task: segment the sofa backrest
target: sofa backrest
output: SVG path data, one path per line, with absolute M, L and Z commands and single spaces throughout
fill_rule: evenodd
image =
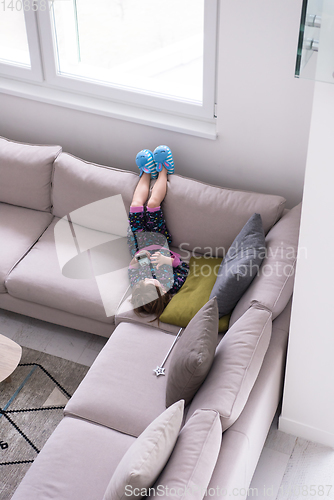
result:
M 239 232 L 250 217 L 256 212 L 261 214 L 265 232 L 266 234 L 281 216 L 284 209 L 285 199 L 279 196 L 234 190 L 213 186 L 194 180 L 176 175 L 169 176 L 167 194 L 162 205 L 168 227 L 173 237 L 173 246 L 180 247 L 186 251 L 195 251 L 202 254 L 211 252 L 212 256 L 223 256 Z M 58 217 L 62 217 L 77 209 L 102 199 L 121 194 L 126 211 L 128 211 L 134 191 L 139 179 L 138 175 L 132 172 L 91 163 L 75 157 L 66 153 L 61 153 L 55 161 L 52 185 L 52 213 Z
M 134 191 L 139 179 L 138 175 L 132 172 L 113 168 L 92 163 L 83 160 L 66 153 L 63 153 L 59 155 L 54 164 L 54 170 L 52 182 L 52 213 L 56 216 L 61 218 L 75 210 L 103 199 L 117 195 L 122 195 L 123 202 L 127 213 L 128 212 Z
M 163 203 L 163 208 L 168 227 L 173 237 L 173 246 L 181 247 L 185 251 L 207 254 L 213 257 L 223 257 L 237 235 L 248 220 L 255 212 L 261 215 L 265 233 L 269 231 L 282 214 L 286 200 L 280 196 L 241 191 L 218 187 L 176 175 L 169 176 L 167 195 Z
M 0 138 L 0 201 L 6 203 L 19 206 L 42 211 L 50 212 L 51 208 L 51 182 L 53 163 L 55 159 L 61 151 L 61 146 L 48 146 L 25 144 L 15 142 L 4 138 Z
M 272 330 L 272 313 L 258 305 L 252 305 L 227 332 L 218 345 L 211 369 L 204 382 L 190 404 L 187 416 L 188 420 L 196 410 L 202 408 L 215 410 L 219 412 L 223 431 L 227 429 L 237 420 L 243 409 L 260 371 L 270 341 Z

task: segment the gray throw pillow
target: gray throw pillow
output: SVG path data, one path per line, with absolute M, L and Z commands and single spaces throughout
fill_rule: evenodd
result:
M 219 312 L 219 317 L 229 314 L 235 306 L 259 271 L 259 268 L 265 256 L 265 237 L 261 218 L 260 214 L 255 213 L 248 221 L 237 236 L 230 247 L 219 268 L 217 278 L 209 298 L 217 297 Z
M 180 399 L 184 399 L 186 405 L 190 402 L 205 379 L 211 367 L 213 361 L 218 340 L 218 308 L 216 298 L 213 298 L 206 303 L 191 320 L 173 349 L 167 378 L 166 391 L 166 407 L 168 407 Z

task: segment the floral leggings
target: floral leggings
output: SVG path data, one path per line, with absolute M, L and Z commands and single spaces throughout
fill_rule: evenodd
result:
M 143 207 L 130 207 L 129 219 L 128 242 L 130 251 L 132 256 L 141 248 L 152 245 L 161 243 L 166 237 L 168 244 L 172 244 L 172 238 L 167 228 L 163 213 L 160 207 L 152 208 L 147 208 L 145 212 Z M 136 233 L 142 232 L 144 233 L 141 235 Z M 165 238 L 159 238 L 159 234 Z
M 129 215 L 128 243 L 131 255 L 134 256 L 137 251 L 146 248 L 151 254 L 158 251 L 167 256 L 171 255 L 168 246 L 172 242 L 172 238 L 167 228 L 163 213 L 160 207 L 152 208 L 147 208 L 145 212 L 143 207 L 131 207 Z M 168 289 L 169 293 L 174 294 L 181 288 L 184 283 L 189 271 L 188 264 L 180 260 L 178 265 L 171 270 L 169 266 L 163 265 L 158 269 L 153 270 L 147 265 L 137 268 L 129 267 L 129 275 L 130 283 L 132 287 L 138 282 L 149 276 L 156 278 Z

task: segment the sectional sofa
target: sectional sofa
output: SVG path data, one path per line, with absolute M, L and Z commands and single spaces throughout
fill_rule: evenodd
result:
M 132 310 L 128 287 L 125 247 L 126 235 L 124 221 L 138 178 L 134 173 L 89 163 L 65 153 L 58 146 L 37 146 L 21 144 L 2 138 L 0 142 L 0 307 L 9 310 L 110 338 L 65 409 L 65 417 L 45 446 L 14 495 L 13 499 L 80 499 L 127 498 L 109 485 L 114 472 L 124 468 L 123 455 L 128 461 L 134 445 L 142 442 L 143 431 L 168 411 L 178 415 L 181 403 L 177 402 L 166 410 L 166 392 L 177 363 L 176 354 L 183 339 L 194 339 L 203 331 L 216 330 L 215 346 L 208 371 L 189 401 L 180 393 L 180 400 L 186 399 L 183 425 L 164 470 L 154 477 L 155 484 L 164 485 L 164 499 L 169 486 L 200 484 L 214 498 L 228 495 L 239 499 L 246 498 L 248 488 L 281 395 L 286 353 L 301 207 L 285 210 L 283 197 L 220 188 L 175 175 L 170 177 L 163 207 L 175 249 L 184 259 L 204 255 L 210 258 L 221 258 L 251 215 L 260 213 L 266 237 L 266 255 L 259 272 L 232 312 L 227 333 L 218 335 L 218 323 L 215 298 L 207 302 L 184 330 L 165 366 L 167 376 L 157 377 L 153 371 L 162 361 L 174 341 L 180 325 L 154 321 L 149 317 L 138 317 Z M 176 498 L 202 498 L 205 494 L 189 492 Z M 95 254 L 103 264 L 101 268 L 91 264 Z

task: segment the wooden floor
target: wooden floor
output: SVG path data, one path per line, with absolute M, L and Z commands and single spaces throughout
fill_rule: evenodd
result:
M 249 498 L 287 500 L 297 500 L 329 498 L 334 500 L 334 450 L 330 448 L 281 432 L 277 429 L 278 411 L 274 419 L 250 487 Z M 86 365 L 90 366 L 107 341 L 105 338 L 36 320 L 0 309 L 0 333 L 10 338 L 23 346 L 28 347 Z

